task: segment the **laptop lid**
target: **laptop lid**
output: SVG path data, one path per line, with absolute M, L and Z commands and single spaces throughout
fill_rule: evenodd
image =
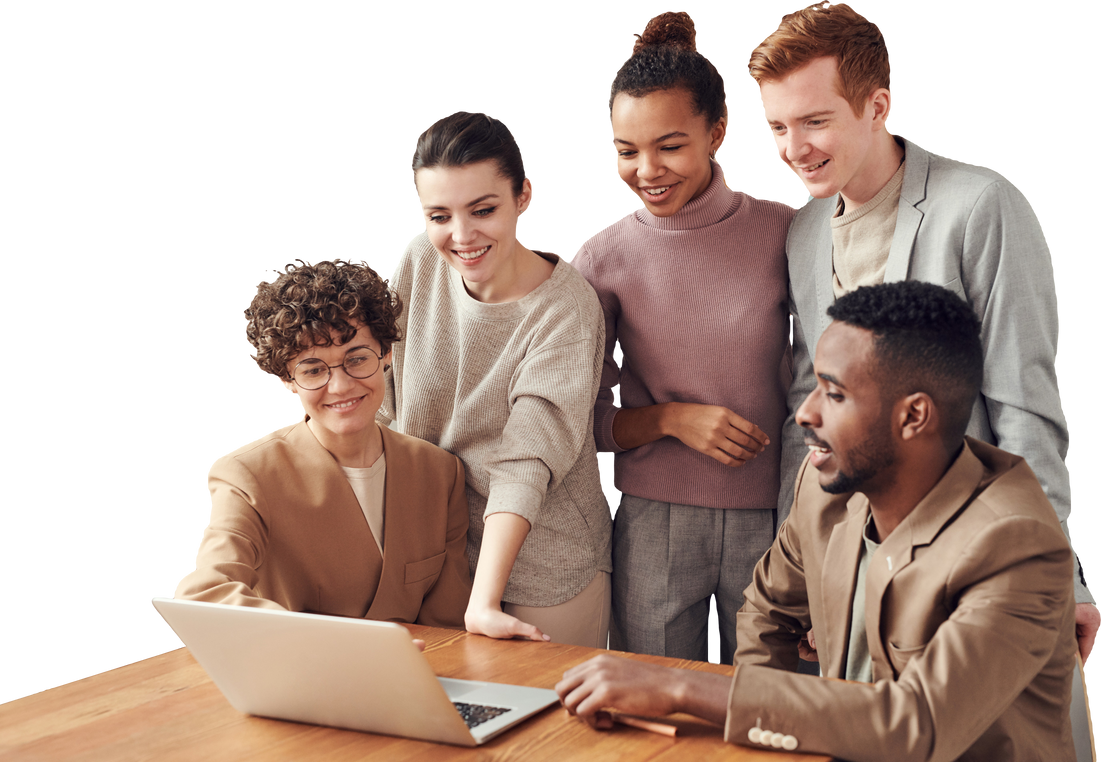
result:
M 500 707 L 508 710 L 481 722 L 471 732 L 405 627 L 384 622 L 154 597 L 152 602 L 235 709 L 246 714 L 468 746 L 483 742 L 557 700 L 555 692 L 544 689 L 501 685 Z M 454 700 L 476 705 L 494 702 L 493 684 L 447 679 L 450 691 L 465 694 Z

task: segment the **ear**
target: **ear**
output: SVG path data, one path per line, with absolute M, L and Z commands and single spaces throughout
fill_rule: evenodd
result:
M 286 388 L 294 394 L 298 394 L 298 389 L 297 385 L 292 381 L 294 380 L 280 379 Z
M 891 103 L 891 95 L 889 90 L 885 88 L 878 88 L 869 96 L 867 109 L 871 110 L 872 124 L 874 130 L 885 129 L 885 122 L 889 114 Z
M 721 117 L 711 129 L 710 135 L 711 139 L 709 152 L 711 157 L 714 158 L 717 151 L 722 144 L 725 138 L 727 126 L 727 117 Z
M 923 392 L 918 392 L 907 396 L 896 403 L 895 414 L 895 419 L 898 423 L 900 436 L 903 441 L 912 441 L 920 436 L 939 432 L 939 415 L 934 402 L 929 395 Z
M 383 372 L 389 371 L 392 366 L 392 346 L 385 354 L 381 359 L 383 366 Z
M 528 207 L 530 203 L 532 194 L 532 187 L 530 181 L 526 177 L 523 182 L 521 193 L 517 197 L 518 213 L 523 213 Z

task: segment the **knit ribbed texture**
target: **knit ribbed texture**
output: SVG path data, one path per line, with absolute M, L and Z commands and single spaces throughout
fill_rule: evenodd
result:
M 434 443 L 458 456 L 466 466 L 467 496 L 471 512 L 468 547 L 472 572 L 477 564 L 485 516 L 499 511 L 519 514 L 532 524 L 504 592 L 505 601 L 528 606 L 552 606 L 570 599 L 591 582 L 597 571 L 610 571 L 611 516 L 600 486 L 592 424 L 602 358 L 603 318 L 594 291 L 569 264 L 548 253 L 542 256 L 556 263 L 552 276 L 520 301 L 497 304 L 480 303 L 468 294 L 459 275 L 445 263 L 424 234 L 410 242 L 391 284 L 406 305 L 400 321 L 405 339 L 394 346 L 392 371 L 379 420 L 402 431 Z
M 904 161 L 887 184 L 871 200 L 856 208 L 844 208 L 843 213 L 835 215 L 831 220 L 834 271 L 833 284 L 834 297 L 838 298 L 862 286 L 883 284 L 889 254 L 896 225 L 905 167 Z M 839 196 L 839 207 L 843 204 Z
M 783 204 L 758 200 L 727 188 L 720 167 L 712 162 L 713 178 L 706 191 L 669 218 L 658 218 L 642 208 L 587 241 L 573 263 L 596 289 L 607 322 L 604 365 L 593 430 L 599 450 L 615 451 L 615 484 L 620 491 L 651 500 L 716 508 L 775 508 L 779 485 L 781 429 L 786 415 L 786 393 L 791 375 L 785 239 L 795 211 Z M 625 452 L 616 446 L 611 433 L 615 412 L 612 389 L 618 383 L 623 407 L 639 407 L 674 401 L 723 405 L 759 426 L 773 442 L 764 452 L 741 468 L 730 468 L 670 437 Z M 625 356 L 622 370 L 612 358 L 617 339 Z

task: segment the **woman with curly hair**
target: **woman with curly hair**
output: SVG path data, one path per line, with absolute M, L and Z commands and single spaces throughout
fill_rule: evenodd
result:
M 573 263 L 599 295 L 606 323 L 603 375 L 593 423 L 598 449 L 615 452 L 615 484 L 623 494 L 614 524 L 612 648 L 706 661 L 710 597 L 717 600 L 721 661 L 731 663 L 735 648 L 735 618 L 755 563 L 773 541 L 780 476 L 779 449 L 790 370 L 785 239 L 794 211 L 785 205 L 756 199 L 729 188 L 715 156 L 726 135 L 727 113 L 723 80 L 713 65 L 695 49 L 695 25 L 686 13 L 665 13 L 651 20 L 612 84 L 609 111 L 620 177 L 644 206 L 585 242 Z M 624 354 L 621 366 L 613 355 L 617 340 Z M 613 403 L 613 387 L 620 386 L 621 407 Z
M 466 466 L 470 524 L 469 551 L 474 579 L 465 621 L 468 631 L 495 637 L 519 637 L 606 648 L 610 597 L 610 514 L 600 485 L 591 425 L 603 348 L 603 322 L 597 297 L 581 276 L 558 256 L 525 248 L 516 238 L 517 220 L 529 205 L 532 192 L 516 142 L 503 123 L 486 115 L 459 112 L 436 122 L 419 137 L 413 163 L 414 178 L 427 229 L 410 243 L 394 276 L 394 287 L 408 307 L 403 319 L 404 342 L 395 347 L 390 389 L 379 419 L 405 432 L 435 443 L 460 457 Z
M 339 261 L 288 267 L 273 283 L 262 283 L 246 314 L 248 337 L 260 368 L 279 377 L 303 405 L 306 418 L 218 459 L 209 473 L 213 510 L 200 546 L 195 570 L 179 583 L 176 598 L 462 628 L 470 587 L 466 545 L 468 517 L 463 466 L 454 456 L 429 443 L 382 428 L 374 420 L 384 394 L 384 369 L 389 367 L 393 344 L 402 338 L 397 324 L 404 305 L 372 269 Z

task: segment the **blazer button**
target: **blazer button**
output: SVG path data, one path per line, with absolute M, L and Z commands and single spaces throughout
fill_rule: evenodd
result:
M 757 727 L 752 727 L 748 732 L 748 738 L 750 742 L 756 744 L 760 742 L 761 728 Z
M 774 734 L 771 730 L 763 730 L 760 735 L 759 739 L 759 743 L 762 745 L 767 746 L 771 745 L 771 741 Z
M 784 735 L 780 733 L 775 732 L 770 740 L 771 747 L 779 749 L 782 748 L 783 741 Z
M 798 740 L 792 735 L 783 735 L 781 746 L 784 750 L 793 751 L 798 747 Z

